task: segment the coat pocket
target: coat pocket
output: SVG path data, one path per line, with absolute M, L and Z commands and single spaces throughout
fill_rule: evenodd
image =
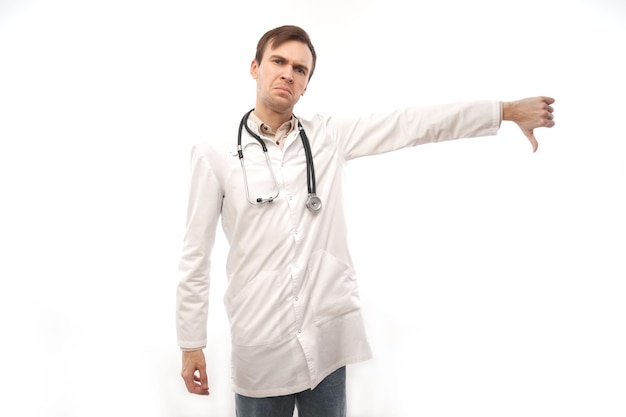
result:
M 353 268 L 340 259 L 325 251 L 321 250 L 312 254 L 307 267 L 306 277 L 311 290 L 311 303 L 314 314 L 315 323 L 319 326 L 360 309 L 360 302 L 355 272 Z
M 262 271 L 254 279 L 244 286 L 242 290 L 231 298 L 224 300 L 231 328 L 231 336 L 233 344 L 241 346 L 259 346 L 279 342 L 281 335 L 279 309 L 279 302 L 280 292 L 278 271 Z

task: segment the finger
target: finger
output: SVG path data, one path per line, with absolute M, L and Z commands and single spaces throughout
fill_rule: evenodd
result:
M 208 382 L 206 376 L 203 377 L 202 375 L 194 375 L 194 381 L 198 384 L 205 386 L 209 385 L 208 384 Z
M 208 387 L 202 387 L 201 383 L 197 381 L 199 379 L 195 373 L 190 373 L 184 372 L 182 375 L 187 391 L 191 393 L 198 394 L 203 394 L 204 390 L 208 393 Z
M 542 96 L 541 98 L 545 103 L 549 105 L 554 103 L 555 101 L 555 99 L 551 97 Z
M 206 395 L 206 396 L 210 395 L 210 393 L 208 387 L 203 387 L 199 385 L 196 385 L 192 391 L 189 391 L 192 393 L 198 395 Z
M 206 388 L 199 385 L 195 385 L 191 390 L 189 390 L 190 393 L 198 395 L 206 395 L 206 396 L 210 395 L 208 387 L 206 387 Z
M 200 375 L 196 374 L 194 375 L 194 379 L 199 383 L 199 387 L 208 394 L 209 389 L 208 384 L 208 379 L 206 371 L 200 369 L 199 374 Z
M 209 390 L 208 385 L 205 380 L 204 384 L 198 380 L 201 379 L 194 375 L 193 379 L 189 381 L 185 380 L 186 386 L 189 393 L 200 395 L 209 395 Z
M 531 144 L 533 151 L 533 153 L 537 151 L 538 147 L 538 143 L 534 135 L 533 130 L 529 130 L 524 132 L 526 136 L 529 140 Z
M 194 379 L 193 375 L 183 375 L 183 379 L 188 392 L 193 393 L 197 385 L 194 380 Z

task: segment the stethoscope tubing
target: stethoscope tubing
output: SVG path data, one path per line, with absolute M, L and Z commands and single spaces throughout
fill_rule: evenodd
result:
M 261 137 L 250 129 L 247 123 L 248 117 L 254 110 L 254 108 L 245 114 L 241 120 L 238 133 L 237 152 L 242 168 L 245 186 L 246 196 L 249 202 L 256 205 L 272 202 L 280 194 L 280 188 L 269 157 L 267 147 Z M 271 172 L 275 185 L 276 193 L 273 197 L 263 198 L 257 198 L 254 202 L 250 197 L 247 176 L 244 161 L 242 142 L 242 132 L 244 128 L 261 146 L 266 159 L 266 162 Z M 302 141 L 305 154 L 307 169 L 307 185 L 308 197 L 306 205 L 311 211 L 316 212 L 320 210 L 322 205 L 321 201 L 316 194 L 316 180 L 313 159 L 309 141 L 307 136 L 299 120 L 296 118 L 298 125 L 297 127 Z

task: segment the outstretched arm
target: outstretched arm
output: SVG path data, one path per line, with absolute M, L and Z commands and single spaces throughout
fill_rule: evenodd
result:
M 541 97 L 533 97 L 511 102 L 502 102 L 502 120 L 514 121 L 520 128 L 531 144 L 535 153 L 538 147 L 538 143 L 534 135 L 534 129 L 540 127 L 552 127 L 556 124 L 553 119 L 553 108 L 551 105 L 555 100 L 549 97 L 539 96 Z

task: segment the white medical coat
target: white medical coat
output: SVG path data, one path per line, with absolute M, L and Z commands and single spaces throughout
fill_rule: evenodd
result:
M 177 330 L 179 347 L 188 349 L 206 347 L 210 260 L 219 218 L 230 246 L 226 268 L 228 284 L 223 298 L 231 326 L 233 388 L 235 392 L 253 397 L 286 395 L 314 387 L 331 372 L 344 365 L 369 359 L 371 355 L 361 314 L 356 275 L 348 248 L 344 207 L 344 170 L 349 160 L 422 144 L 460 138 L 496 135 L 501 119 L 500 102 L 484 101 L 409 108 L 389 113 L 342 119 L 322 114 L 300 120 L 311 144 L 317 182 L 317 194 L 324 204 L 321 212 L 313 213 L 306 208 L 307 191 L 306 158 L 297 130 L 289 135 L 282 150 L 271 139 L 264 139 L 281 194 L 273 202 L 258 206 L 247 202 L 241 166 L 236 154 L 237 124 L 223 137 L 214 137 L 193 147 L 191 159 L 191 180 L 187 221 L 177 294 Z M 242 142 L 250 194 L 253 199 L 274 195 L 274 183 L 261 148 L 244 129 Z M 255 123 L 248 120 L 250 128 L 262 135 Z

